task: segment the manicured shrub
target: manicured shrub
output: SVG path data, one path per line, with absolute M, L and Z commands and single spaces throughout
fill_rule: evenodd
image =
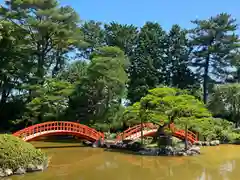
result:
M 3 135 L 0 135 L 0 168 L 5 169 L 10 169 L 14 171 L 18 169 L 19 168 L 23 168 L 27 169 L 30 165 L 36 166 L 41 165 L 41 166 L 47 163 L 48 159 L 46 155 L 40 150 L 35 148 L 32 144 L 25 142 L 19 138 L 12 135 L 5 134 L 1 134 Z

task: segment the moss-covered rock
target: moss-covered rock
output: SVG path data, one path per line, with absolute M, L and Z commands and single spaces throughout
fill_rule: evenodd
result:
M 0 171 L 5 172 L 10 170 L 15 174 L 19 174 L 20 170 L 23 172 L 35 171 L 44 170 L 48 165 L 48 159 L 46 155 L 40 150 L 35 148 L 32 144 L 25 142 L 19 138 L 16 137 L 12 135 L 4 134 L 0 135 Z M 12 174 L 10 173 L 5 173 L 6 176 Z M 0 173 L 0 177 L 4 175 L 4 173 Z

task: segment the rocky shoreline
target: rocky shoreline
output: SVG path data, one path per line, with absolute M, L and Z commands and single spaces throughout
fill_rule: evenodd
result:
M 212 141 L 197 141 L 193 143 L 193 145 L 200 146 L 216 146 L 220 145 L 220 141 L 218 140 L 214 140 Z
M 104 148 L 108 151 L 115 150 L 124 150 L 132 152 L 134 154 L 143 155 L 162 156 L 190 156 L 199 155 L 200 153 L 200 147 L 203 146 L 216 146 L 220 145 L 220 141 L 218 140 L 215 140 L 211 141 L 197 141 L 193 144 L 189 144 L 189 147 L 186 151 L 182 142 L 182 146 L 170 146 L 159 148 L 153 147 L 155 148 L 142 147 L 140 143 L 136 142 L 120 142 L 116 143 L 112 142 L 107 142 L 101 143 L 100 141 L 92 144 L 87 144 L 90 145 L 96 148 L 96 147 L 100 147 Z
M 137 154 L 143 155 L 158 156 L 190 156 L 199 155 L 200 153 L 200 149 L 201 148 L 193 146 L 187 150 L 170 146 L 168 146 L 164 148 L 144 148 L 144 149 L 137 152 Z
M 190 156 L 199 155 L 200 153 L 200 147 L 194 146 L 192 146 L 186 150 L 184 148 L 178 147 L 168 146 L 160 148 L 153 148 L 141 147 L 140 143 L 138 143 L 134 142 L 136 143 L 127 144 L 123 143 L 111 144 L 106 147 L 107 152 L 108 151 L 117 150 L 124 150 L 132 152 L 134 154 L 139 155 L 158 156 Z
M 0 168 L 0 177 L 5 177 L 13 175 L 22 175 L 26 173 L 32 172 L 43 171 L 48 168 L 49 161 L 47 159 L 45 162 L 39 165 L 36 165 L 30 164 L 26 167 L 19 167 L 19 168 L 15 170 L 7 168 L 6 169 Z

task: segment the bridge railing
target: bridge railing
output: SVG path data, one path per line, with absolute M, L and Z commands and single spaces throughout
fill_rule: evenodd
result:
M 137 133 L 141 132 L 141 124 L 139 124 L 137 125 L 132 127 L 124 131 L 124 132 L 117 135 L 116 141 L 120 141 L 125 139 L 130 136 L 134 136 L 134 133 L 137 137 L 138 135 Z M 185 137 L 185 131 L 177 128 L 173 125 L 175 124 L 171 124 L 170 127 L 171 131 L 173 132 L 175 136 L 184 137 Z M 148 130 L 158 129 L 159 126 L 152 123 L 143 123 L 143 131 Z M 196 141 L 197 139 L 197 135 L 192 132 L 188 130 L 187 134 L 187 138 L 193 140 L 191 141 Z
M 186 131 L 182 129 L 179 129 L 177 128 L 173 125 L 171 128 L 173 133 L 174 131 L 175 135 L 185 137 L 186 135 Z M 190 139 L 197 141 L 198 140 L 198 136 L 194 133 L 192 131 L 188 130 L 187 133 L 187 138 Z
M 143 127 L 143 130 L 150 130 L 158 128 L 158 126 L 153 124 L 154 123 L 143 123 L 141 127 L 141 124 L 139 124 L 130 128 L 129 128 L 123 132 L 117 135 L 116 141 L 119 141 L 124 139 L 136 133 L 140 132 L 142 127 Z
M 190 131 L 188 131 L 187 134 L 187 138 L 192 140 L 193 141 L 197 141 L 198 138 L 197 135 Z M 175 135 L 181 137 L 185 137 L 186 136 L 186 132 L 183 130 L 177 130 L 179 131 L 175 131 Z
M 40 133 L 40 134 L 46 132 L 58 132 L 62 131 L 67 132 L 72 132 L 79 133 L 83 135 L 86 135 L 94 139 L 100 139 L 100 138 L 104 139 L 104 134 L 99 132 L 94 129 L 82 124 L 72 122 L 60 121 L 55 121 L 53 122 L 47 122 L 39 124 L 34 125 L 21 130 L 13 134 L 14 135 L 18 137 L 23 138 Z

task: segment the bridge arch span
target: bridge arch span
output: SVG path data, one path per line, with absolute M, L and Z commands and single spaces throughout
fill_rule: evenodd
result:
M 141 137 L 141 124 L 139 124 L 137 125 L 132 127 L 119 134 L 116 139 L 117 142 L 123 140 L 132 140 L 132 141 L 136 140 Z M 143 136 L 154 136 L 158 129 L 158 125 L 154 125 L 153 123 L 143 123 Z M 173 136 L 182 140 L 185 140 L 185 136 L 186 132 L 185 131 L 181 129 L 177 129 L 173 124 L 171 124 L 172 136 Z M 196 141 L 198 141 L 198 139 L 197 135 L 192 132 L 188 130 L 187 135 L 187 140 L 192 143 L 193 143 Z
M 94 142 L 100 139 L 104 141 L 104 134 L 96 130 L 85 125 L 73 122 L 63 121 L 54 121 L 52 122 L 48 122 L 42 123 L 27 127 L 14 133 L 13 134 L 13 135 L 22 139 L 25 141 L 31 141 L 36 139 L 40 137 L 42 137 L 54 135 L 71 135 L 88 140 L 92 142 Z

